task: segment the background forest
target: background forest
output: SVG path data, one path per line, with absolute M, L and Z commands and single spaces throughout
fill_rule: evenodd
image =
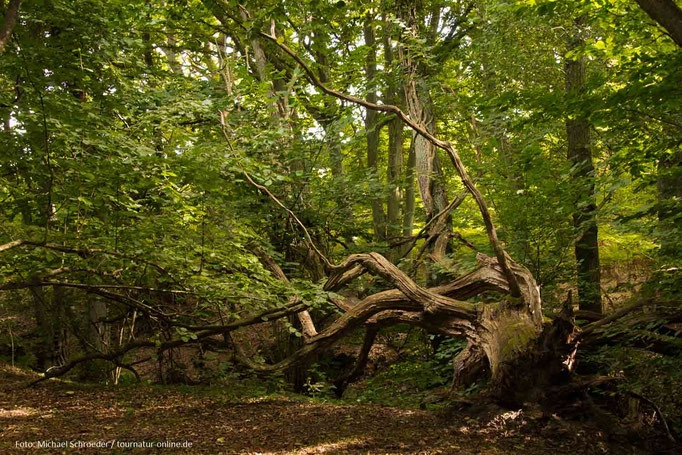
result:
M 652 429 L 662 441 L 682 434 L 682 310 L 680 306 L 682 241 L 682 13 L 676 0 L 419 0 L 343 1 L 125 0 L 5 0 L 0 47 L 0 359 L 5 364 L 40 373 L 30 378 L 37 383 L 52 377 L 99 384 L 176 383 L 248 389 L 252 394 L 299 393 L 322 399 L 430 408 L 453 397 L 466 402 L 479 394 L 514 404 L 555 401 L 554 387 L 567 381 L 554 370 L 541 374 L 550 337 L 565 367 L 582 378 L 560 393 L 562 403 L 591 403 L 588 411 L 565 405 L 575 418 L 605 409 L 632 427 Z M 447 308 L 447 316 L 429 316 L 432 308 Z M 490 324 L 502 327 L 492 341 Z

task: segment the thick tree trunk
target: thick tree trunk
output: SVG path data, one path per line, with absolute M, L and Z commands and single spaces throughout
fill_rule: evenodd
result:
M 469 342 L 466 348 L 457 355 L 453 360 L 453 372 L 452 391 L 470 386 L 483 376 L 489 369 L 489 364 L 486 356 L 483 350 L 479 347 Z
M 101 321 L 107 318 L 108 312 L 108 304 L 102 297 L 92 294 L 88 294 L 86 322 L 87 325 L 84 330 L 89 350 L 93 352 L 105 352 L 109 349 L 111 327 Z M 102 381 L 106 379 L 107 371 L 105 367 L 105 363 L 101 361 L 94 361 L 85 366 L 80 372 L 81 379 L 92 381 Z
M 347 333 L 363 325 L 390 325 L 398 323 L 407 323 L 419 326 L 435 334 L 468 339 L 472 350 L 483 352 L 491 371 L 490 387 L 496 397 L 509 403 L 518 404 L 530 399 L 539 399 L 544 389 L 564 370 L 565 353 L 569 351 L 568 337 L 572 330 L 572 324 L 566 325 L 571 330 L 558 332 L 555 324 L 543 326 L 539 289 L 529 271 L 520 265 L 510 263 L 521 293 L 519 298 L 512 297 L 495 304 L 482 303 L 472 304 L 458 299 L 468 299 L 484 292 L 493 290 L 508 294 L 510 289 L 504 273 L 496 260 L 479 253 L 479 269 L 449 284 L 427 289 L 419 286 L 387 259 L 377 253 L 350 255 L 344 262 L 333 267 L 325 289 L 331 291 L 349 282 L 342 277 L 359 267 L 382 278 L 397 288 L 375 294 L 354 305 L 339 304 L 345 313 L 328 327 L 307 341 L 305 346 L 288 358 L 274 365 L 261 365 L 244 358 L 239 359 L 256 370 L 267 371 L 286 369 L 322 349 L 326 349 Z
M 64 309 L 65 302 L 63 289 L 59 287 L 53 287 L 52 292 L 46 292 L 43 286 L 30 287 L 33 298 L 34 313 L 38 338 L 39 341 L 35 351 L 37 369 L 45 369 L 62 364 L 67 356 L 66 347 L 66 331 Z
M 577 195 L 573 218 L 577 237 L 574 246 L 575 256 L 577 264 L 578 292 L 580 310 L 602 312 L 598 234 L 596 214 L 597 210 L 594 191 L 594 168 L 590 145 L 589 124 L 584 114 L 576 109 L 566 120 L 568 151 L 567 156 L 572 166 L 572 178 Z M 568 59 L 565 64 L 566 92 L 573 103 L 585 90 L 585 58 L 581 57 L 576 59 Z M 576 37 L 570 44 L 571 49 L 578 47 L 582 40 Z

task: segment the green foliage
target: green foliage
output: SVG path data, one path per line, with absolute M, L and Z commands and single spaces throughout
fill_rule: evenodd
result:
M 610 347 L 604 346 L 586 358 L 586 361 L 600 365 L 602 369 L 600 373 L 617 376 L 623 378 L 618 387 L 620 393 L 634 392 L 645 397 L 658 405 L 666 417 L 673 433 L 678 434 L 682 429 L 682 401 L 677 393 L 670 394 L 670 390 L 678 390 L 682 385 L 682 362 L 679 357 L 662 356 L 641 350 L 620 346 Z
M 365 381 L 360 385 L 349 388 L 344 395 L 344 400 L 352 401 L 360 403 L 379 403 L 404 407 L 417 407 L 432 390 L 446 386 L 451 379 L 452 373 L 451 368 L 447 375 L 438 363 L 430 360 L 423 360 L 413 359 L 393 364 L 375 376 Z
M 409 54 L 422 74 L 419 84 L 432 104 L 437 136 L 454 144 L 486 199 L 508 253 L 534 273 L 548 308 L 557 307 L 566 290 L 574 286 L 573 244 L 584 226 L 575 226 L 571 214 L 587 205 L 579 196 L 594 185 L 602 266 L 639 260 L 655 271 L 644 290 L 644 295 L 678 299 L 682 230 L 680 180 L 682 53 L 630 0 L 526 1 L 426 2 L 414 12 L 417 27 L 409 28 L 395 2 L 244 1 L 239 3 L 190 0 L 175 2 L 77 0 L 23 1 L 19 23 L 0 61 L 0 245 L 18 238 L 81 249 L 78 253 L 25 246 L 1 252 L 0 285 L 23 283 L 61 269 L 47 280 L 92 287 L 69 291 L 67 306 L 46 302 L 47 320 L 70 321 L 68 349 L 88 352 L 91 289 L 115 289 L 121 296 L 175 316 L 174 326 L 117 301 L 109 302 L 113 345 L 139 336 L 160 346 L 171 339 L 191 343 L 198 337 L 190 326 L 224 323 L 282 306 L 297 296 L 324 327 L 339 312 L 324 289 L 322 265 L 308 250 L 301 229 L 277 204 L 246 181 L 245 171 L 299 217 L 322 252 L 334 262 L 353 253 L 379 251 L 391 257 L 422 286 L 474 269 L 475 253 L 453 241 L 442 264 L 416 257 L 424 238 L 401 261 L 393 239 L 380 239 L 374 230 L 376 205 L 384 213 L 389 195 L 400 194 L 400 215 L 406 215 L 408 189 L 418 194 L 412 225 L 398 226 L 401 236 L 415 235 L 428 221 L 415 180 L 407 170 L 412 133 L 403 133 L 401 173 L 389 182 L 389 127 L 380 128 L 376 171 L 368 164 L 366 112 L 312 88 L 301 68 L 257 33 L 265 30 L 300 56 L 328 86 L 363 98 L 376 91 L 382 103 L 390 101 L 389 88 L 411 82 L 399 55 Z M 396 364 L 372 379 L 357 400 L 404 400 L 449 382 L 451 357 L 462 349 L 461 341 L 445 340 L 433 356 L 424 336 L 407 344 L 408 361 Z M 589 122 L 595 174 L 578 179 L 566 156 L 566 119 L 584 116 Z M 453 228 L 482 252 L 491 253 L 476 204 L 468 197 L 453 216 Z M 0 313 L 37 321 L 40 302 L 25 288 L 0 293 Z M 567 61 L 581 58 L 588 62 L 584 94 L 566 93 L 564 67 Z M 351 283 L 343 292 L 358 300 L 389 287 L 384 280 L 367 274 Z M 309 394 L 326 397 L 333 364 L 311 371 L 307 385 Z M 463 188 L 450 161 L 440 154 L 444 185 L 451 201 Z M 301 332 L 296 323 L 283 322 L 282 351 L 300 345 Z M 257 246 L 281 266 L 289 281 L 278 280 L 255 254 Z M 224 380 L 240 374 L 220 362 L 206 371 L 207 381 Z M 366 67 L 371 51 L 376 51 L 379 74 L 370 79 Z M 19 362 L 35 363 L 31 342 L 18 339 L 27 354 Z M 377 34 L 376 50 L 365 42 L 365 26 Z M 413 381 L 415 389 L 392 397 L 404 381 Z M 401 326 L 385 333 L 398 339 L 408 330 Z M 439 23 L 428 25 L 438 9 Z M 577 34 L 582 43 L 568 46 Z M 380 114 L 382 127 L 390 117 Z

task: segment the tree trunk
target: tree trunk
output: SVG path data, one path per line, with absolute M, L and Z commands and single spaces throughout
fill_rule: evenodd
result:
M 402 173 L 403 159 L 403 123 L 398 119 L 393 119 L 388 126 L 389 141 L 388 150 L 388 164 L 387 181 L 389 188 L 389 192 L 387 200 L 387 235 L 389 239 L 394 239 L 400 236 L 402 230 L 400 212 L 401 192 L 400 181 Z
M 590 146 L 589 125 L 586 116 L 579 107 L 570 114 L 566 121 L 568 148 L 567 156 L 572 166 L 572 181 L 577 193 L 573 217 L 577 237 L 575 241 L 574 248 L 577 265 L 578 291 L 580 310 L 602 313 L 598 235 L 598 229 L 596 215 L 597 210 L 594 191 L 594 168 Z M 576 59 L 567 59 L 565 65 L 566 91 L 571 103 L 576 105 L 585 89 L 585 58 L 581 57 Z M 572 50 L 581 45 L 582 39 L 576 36 L 569 45 Z
M 352 205 L 344 179 L 344 171 L 339 124 L 341 117 L 340 108 L 336 99 L 327 97 L 321 109 L 312 110 L 317 120 L 325 130 L 325 136 L 329 146 L 330 167 L 336 185 L 335 192 L 335 200 L 340 218 L 343 222 L 344 231 L 343 235 L 347 242 L 352 243 L 352 232 L 345 227 L 353 225 L 353 217 Z M 318 51 L 315 53 L 320 81 L 325 84 L 331 82 L 331 72 L 329 60 L 327 54 L 327 43 L 320 39 L 316 42 Z
M 451 387 L 452 391 L 470 386 L 483 376 L 489 368 L 488 361 L 485 354 L 481 348 L 468 341 L 468 346 L 453 359 L 453 379 Z
M 365 67 L 368 83 L 368 91 L 366 97 L 368 102 L 373 103 L 377 103 L 376 82 L 376 73 L 377 69 L 376 56 L 376 32 L 369 19 L 364 26 L 364 34 L 365 44 L 369 49 L 367 53 Z M 379 143 L 378 112 L 371 110 L 366 110 L 365 123 L 365 128 L 367 140 L 367 165 L 374 178 L 378 178 L 378 153 Z M 383 205 L 380 198 L 372 196 L 371 202 L 373 219 L 373 223 L 375 240 L 380 242 L 386 240 L 386 217 L 384 212 Z
M 411 237 L 413 234 L 414 216 L 415 204 L 415 185 L 414 181 L 416 157 L 414 147 L 414 140 L 411 139 L 407 163 L 405 169 L 405 188 L 404 195 L 403 218 L 403 237 Z M 401 257 L 407 252 L 403 248 L 400 253 Z M 410 248 L 410 244 L 405 244 L 404 248 Z
M 435 145 L 422 135 L 413 133 L 415 160 L 415 168 L 418 185 L 427 221 L 448 206 L 448 201 L 443 174 L 439 161 Z M 415 43 L 403 42 L 399 48 L 401 65 L 405 74 L 404 86 L 405 102 L 409 116 L 431 134 L 435 134 L 435 122 L 429 88 L 426 80 L 424 64 L 418 60 L 411 48 Z M 432 257 L 437 261 L 445 256 L 447 243 L 452 227 L 451 215 L 447 214 L 442 222 L 434 223 L 429 235 L 433 240 L 430 245 Z M 404 2 L 401 6 L 400 11 L 401 17 L 408 26 L 405 35 L 412 34 L 419 37 L 418 3 Z
M 35 350 L 36 363 L 36 367 L 41 370 L 45 370 L 50 366 L 53 349 L 52 343 L 53 337 L 53 328 L 50 320 L 49 307 L 43 287 L 36 287 L 30 288 L 33 299 L 34 315 L 36 323 L 36 327 L 38 338 L 38 343 Z
M 682 9 L 676 4 L 674 0 L 636 0 L 642 9 L 653 19 L 665 29 L 673 40 L 678 46 L 682 47 Z
M 166 31 L 167 39 L 167 45 L 160 47 L 162 51 L 166 56 L 168 65 L 171 72 L 175 74 L 182 75 L 182 67 L 178 61 L 177 56 L 176 50 L 177 42 L 176 44 L 175 34 L 171 31 Z
M 671 154 L 663 156 L 659 161 L 657 186 L 659 203 L 658 215 L 660 236 L 660 254 L 665 257 L 674 258 L 682 256 L 682 218 L 680 214 L 682 195 L 682 151 L 679 150 Z
M 404 123 L 397 116 L 388 123 L 388 153 L 387 176 L 388 193 L 387 200 L 387 236 L 392 242 L 400 237 L 403 229 L 401 217 L 401 204 L 402 196 L 401 185 L 403 161 L 403 137 Z M 384 96 L 385 102 L 398 106 L 403 105 L 398 84 L 392 73 L 387 84 Z M 383 38 L 385 63 L 385 68 L 392 68 L 394 63 L 393 48 L 391 44 L 391 35 L 392 28 L 385 21 L 386 27 Z M 390 259 L 395 260 L 401 256 L 399 247 L 390 252 Z
M 53 287 L 52 292 L 45 292 L 44 288 L 40 286 L 30 287 L 33 296 L 34 310 L 38 340 L 38 344 L 35 351 L 37 369 L 44 370 L 54 366 L 61 365 L 67 357 L 66 346 L 66 333 L 64 309 L 64 289 L 57 287 Z
M 11 37 L 13 31 L 17 21 L 20 4 L 20 0 L 10 0 L 6 10 L 5 10 L 2 24 L 0 27 L 0 52 L 2 52 L 6 46 L 7 43 Z
M 88 294 L 87 307 L 87 312 L 85 320 L 84 337 L 89 351 L 94 352 L 107 352 L 110 347 L 110 333 L 111 327 L 102 321 L 107 318 L 108 312 L 108 305 L 105 299 L 94 294 Z M 95 381 L 103 381 L 107 379 L 107 373 L 106 362 L 100 361 L 94 361 L 84 366 L 79 370 L 80 380 Z

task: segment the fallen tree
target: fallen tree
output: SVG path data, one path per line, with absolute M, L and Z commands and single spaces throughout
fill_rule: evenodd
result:
M 137 340 L 106 352 L 94 352 L 47 370 L 42 379 L 61 376 L 83 362 L 101 359 L 134 371 L 134 362 L 126 361 L 134 351 L 146 348 L 156 349 L 157 353 L 227 335 L 240 328 L 290 316 L 296 314 L 303 328 L 304 345 L 289 357 L 275 364 L 257 363 L 242 353 L 238 358 L 244 364 L 257 371 L 270 372 L 283 370 L 330 346 L 357 328 L 367 327 L 367 336 L 357 363 L 338 383 L 346 383 L 360 374 L 378 327 L 400 323 L 412 324 L 441 335 L 467 339 L 469 345 L 455 360 L 453 384 L 463 385 L 470 382 L 487 369 L 491 374 L 490 389 L 492 395 L 505 402 L 515 404 L 542 399 L 549 386 L 569 377 L 579 341 L 597 328 L 615 320 L 607 318 L 596 321 L 592 330 L 585 329 L 582 336 L 576 328 L 570 305 L 551 322 L 543 319 L 541 294 L 532 273 L 509 256 L 502 246 L 486 202 L 453 145 L 434 136 L 422 125 L 394 105 L 378 104 L 335 91 L 321 82 L 301 57 L 275 35 L 259 32 L 260 37 L 270 42 L 302 68 L 310 83 L 327 95 L 370 109 L 394 115 L 415 132 L 448 155 L 463 184 L 478 206 L 494 257 L 478 254 L 479 268 L 442 286 L 428 288 L 421 286 L 407 274 L 380 254 L 374 253 L 352 255 L 335 264 L 320 252 L 302 222 L 264 186 L 257 183 L 246 173 L 247 180 L 287 212 L 301 229 L 308 248 L 322 262 L 327 276 L 324 291 L 339 291 L 361 275 L 368 273 L 382 278 L 391 289 L 373 294 L 354 304 L 337 297 L 330 298 L 342 313 L 337 319 L 321 330 L 315 327 L 307 302 L 294 297 L 285 305 L 250 317 L 210 324 L 202 320 L 189 323 L 184 318 L 126 294 L 106 290 L 109 286 L 44 279 L 60 273 L 44 272 L 39 279 L 2 283 L 0 290 L 54 286 L 82 288 L 146 315 L 158 322 L 160 328 L 179 327 L 191 333 L 192 337 L 163 341 Z M 177 288 L 138 288 L 127 286 L 118 288 L 141 293 L 180 293 L 188 290 L 162 266 L 139 257 L 106 250 L 68 247 L 49 243 L 17 240 L 0 246 L 0 253 L 15 248 L 45 248 L 85 258 L 95 255 L 112 256 L 143 263 L 170 277 Z M 221 2 L 206 0 L 206 4 L 221 22 L 231 22 L 241 26 L 239 10 L 231 13 L 229 7 Z M 279 266 L 255 247 L 254 252 L 279 280 L 288 280 Z M 467 301 L 488 292 L 495 292 L 498 298 L 495 303 Z M 454 200 L 448 211 L 457 205 Z

